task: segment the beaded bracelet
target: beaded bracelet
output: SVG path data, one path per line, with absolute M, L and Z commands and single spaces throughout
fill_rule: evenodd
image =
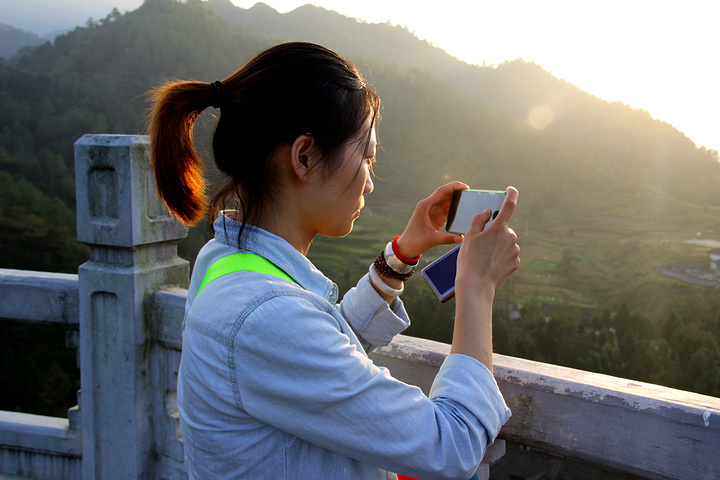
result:
M 373 264 L 373 265 L 379 274 L 387 278 L 397 279 L 404 281 L 408 279 L 414 272 L 414 268 L 410 269 L 407 273 L 399 273 L 396 271 L 387 263 L 384 251 L 380 251 Z

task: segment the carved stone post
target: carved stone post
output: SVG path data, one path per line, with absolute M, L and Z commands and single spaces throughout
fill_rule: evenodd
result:
M 91 259 L 79 268 L 81 382 L 80 408 L 83 442 L 82 469 L 84 479 L 154 479 L 154 457 L 152 409 L 152 380 L 150 358 L 150 314 L 148 306 L 151 293 L 164 285 L 188 286 L 188 262 L 177 257 L 177 244 L 187 235 L 187 230 L 171 218 L 156 194 L 148 156 L 149 140 L 142 136 L 85 135 L 75 143 L 75 156 L 78 240 L 91 246 Z

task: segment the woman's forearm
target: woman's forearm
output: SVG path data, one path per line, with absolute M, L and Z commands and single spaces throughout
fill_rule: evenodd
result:
M 471 292 L 464 292 L 461 286 L 456 293 L 456 311 L 451 353 L 460 353 L 474 358 L 481 362 L 492 372 L 493 367 L 492 358 L 492 308 L 495 289 L 488 286 Z

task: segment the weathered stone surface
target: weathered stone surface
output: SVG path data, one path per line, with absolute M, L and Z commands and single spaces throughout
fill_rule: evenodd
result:
M 189 267 L 187 262 L 177 257 L 176 243 L 186 235 L 187 229 L 175 222 L 158 199 L 149 167 L 148 138 L 137 136 L 86 135 L 75 144 L 78 209 L 78 239 L 91 247 L 91 259 L 79 268 L 79 308 L 81 339 L 81 415 L 83 438 L 83 479 L 155 478 L 157 453 L 153 423 L 165 418 L 155 418 L 155 393 L 153 356 L 151 295 L 166 286 L 187 287 Z
M 78 240 L 88 244 L 128 247 L 152 243 L 183 239 L 187 234 L 187 228 L 174 221 L 159 199 L 154 186 L 154 177 L 150 167 L 149 150 L 149 137 L 136 135 L 84 135 L 75 144 L 75 157 Z
M 162 344 L 168 348 L 180 351 L 182 346 L 182 331 L 181 331 L 188 291 L 183 288 L 169 288 L 164 290 L 155 292 L 152 298 L 152 317 L 151 321 L 153 336 L 154 340 Z
M 659 386 L 495 354 L 494 359 L 494 375 L 513 415 L 500 432 L 504 438 L 554 454 L 583 460 L 612 469 L 655 479 L 720 478 L 720 399 Z M 374 362 L 388 367 L 396 378 L 422 386 L 426 391 L 449 349 L 449 345 L 400 336 L 391 345 L 376 350 L 372 355 Z M 418 383 L 417 372 L 424 372 L 425 380 Z
M 720 471 L 720 399 L 645 383 L 526 360 L 496 355 L 495 376 L 514 415 L 502 430 L 506 438 L 550 452 L 600 464 L 609 468 L 651 478 L 673 479 L 718 477 Z
M 10 319 L 27 322 L 58 323 L 69 325 L 75 325 L 79 324 L 78 315 L 78 275 L 5 269 L 0 269 L 0 318 Z
M 20 448 L 70 457 L 80 458 L 82 450 L 82 439 L 80 433 L 69 429 L 67 419 L 58 418 L 14 412 L 0 411 L 0 445 L 11 445 Z

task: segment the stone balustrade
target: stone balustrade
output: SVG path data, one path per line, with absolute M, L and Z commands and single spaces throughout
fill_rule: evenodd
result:
M 156 196 L 147 155 L 148 142 L 146 137 L 89 135 L 76 142 L 76 173 L 78 208 L 78 239 L 91 247 L 91 259 L 74 275 L 0 269 L 0 319 L 24 322 L 59 323 L 80 331 L 81 392 L 78 406 L 70 408 L 68 420 L 13 412 L 0 412 L 0 476 L 46 479 L 187 479 L 175 405 L 175 388 L 181 348 L 181 325 L 187 292 L 188 264 L 176 255 L 176 246 L 187 231 L 171 219 Z M 622 379 L 495 354 L 495 376 L 513 415 L 500 433 L 503 439 L 552 454 L 651 479 L 720 479 L 720 399 Z M 392 344 L 371 354 L 374 361 L 389 368 L 395 377 L 428 390 L 442 361 L 449 353 L 449 345 L 400 335 Z M 488 479 L 488 465 L 504 453 L 504 440 L 492 446 L 479 472 Z

